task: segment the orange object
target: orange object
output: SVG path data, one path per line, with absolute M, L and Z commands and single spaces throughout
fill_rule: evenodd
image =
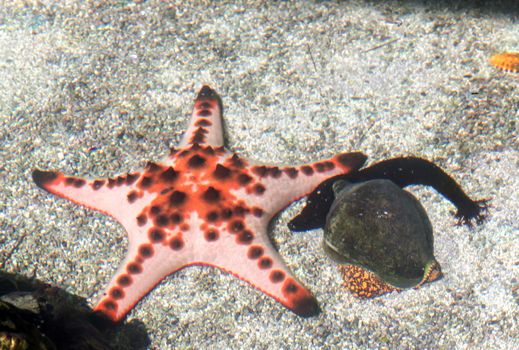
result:
M 347 264 L 339 264 L 338 267 L 343 279 L 343 286 L 351 292 L 356 297 L 363 299 L 371 298 L 395 291 L 400 292 L 403 290 L 402 289 L 395 287 L 379 278 L 376 274 L 364 268 L 358 266 Z M 416 289 L 420 288 L 423 284 L 434 281 L 442 277 L 441 266 L 436 262 L 435 262 L 426 268 L 426 272 L 422 281 L 413 288 Z
M 492 65 L 502 70 L 506 71 L 515 72 L 519 72 L 519 52 L 510 52 L 506 53 L 502 53 L 494 55 L 489 60 Z

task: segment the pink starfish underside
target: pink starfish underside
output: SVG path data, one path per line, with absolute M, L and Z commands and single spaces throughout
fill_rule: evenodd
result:
M 294 201 L 308 194 L 320 183 L 328 178 L 360 168 L 367 158 L 361 153 L 343 153 L 329 159 L 306 165 L 281 167 L 254 164 L 223 148 L 222 115 L 221 100 L 214 90 L 204 85 L 196 99 L 189 127 L 179 147 L 161 162 L 148 164 L 143 170 L 109 179 L 87 180 L 57 172 L 34 170 L 33 178 L 37 185 L 51 193 L 111 216 L 123 225 L 129 237 L 129 248 L 126 256 L 95 308 L 114 321 L 120 321 L 138 301 L 166 276 L 184 267 L 197 264 L 217 267 L 247 282 L 301 316 L 312 316 L 320 311 L 315 298 L 292 274 L 270 242 L 267 232 L 268 223 L 276 213 Z

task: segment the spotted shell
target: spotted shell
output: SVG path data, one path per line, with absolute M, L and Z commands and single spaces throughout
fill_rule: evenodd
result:
M 335 199 L 329 211 L 324 229 L 323 247 L 328 256 L 339 263 L 346 287 L 356 296 L 366 298 L 405 288 L 417 287 L 426 282 L 434 280 L 441 276 L 441 270 L 433 254 L 433 233 L 431 224 L 424 209 L 415 197 L 388 180 L 373 180 L 355 184 L 339 181 L 334 184 Z
M 510 52 L 506 53 L 502 53 L 494 55 L 489 60 L 492 65 L 502 70 L 506 71 L 515 72 L 519 72 L 519 52 Z

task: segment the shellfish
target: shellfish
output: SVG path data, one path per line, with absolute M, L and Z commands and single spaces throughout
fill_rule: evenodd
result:
M 433 255 L 433 237 L 431 225 L 423 207 L 412 195 L 401 189 L 410 185 L 422 185 L 432 187 L 452 203 L 458 209 L 455 215 L 461 223 L 471 226 L 474 220 L 479 225 L 486 219 L 487 200 L 473 200 L 466 194 L 458 183 L 434 163 L 417 157 L 399 157 L 382 161 L 350 174 L 338 176 L 323 182 L 308 196 L 306 204 L 301 213 L 292 219 L 288 225 L 292 231 L 304 231 L 317 228 L 325 228 L 324 247 L 326 253 L 338 263 L 347 288 L 359 297 L 373 297 L 395 290 L 412 287 L 418 287 L 427 282 L 433 281 L 442 276 L 440 267 Z M 379 217 L 374 213 L 383 213 Z
M 378 179 L 355 184 L 340 180 L 333 184 L 335 199 L 327 216 L 324 230 L 323 247 L 328 256 L 340 264 L 340 270 L 344 278 L 345 285 L 356 297 L 367 298 L 377 296 L 395 290 L 420 286 L 424 283 L 435 280 L 441 276 L 441 269 L 433 254 L 433 230 L 424 208 L 415 197 L 388 180 Z
M 494 55 L 489 59 L 490 63 L 494 66 L 502 70 L 512 72 L 519 72 L 519 52 L 505 52 L 507 53 L 502 53 Z

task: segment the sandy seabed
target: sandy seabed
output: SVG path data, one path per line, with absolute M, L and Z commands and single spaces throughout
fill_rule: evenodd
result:
M 398 1 L 274 2 L 264 1 L 179 3 L 156 1 L 7 1 L 0 4 L 0 257 L 5 269 L 59 286 L 94 302 L 124 256 L 127 240 L 123 228 L 112 219 L 51 196 L 38 189 L 30 178 L 32 168 L 54 169 L 84 177 L 109 177 L 140 168 L 146 160 L 160 160 L 180 139 L 189 118 L 195 93 L 204 84 L 209 84 L 222 95 L 228 148 L 256 161 L 287 165 L 313 161 L 344 151 L 359 150 L 370 156 L 368 164 L 390 157 L 412 155 L 432 160 L 458 180 L 472 198 L 492 198 L 489 220 L 472 230 L 455 225 L 452 205 L 430 189 L 411 187 L 428 211 L 435 233 L 435 254 L 446 277 L 422 288 L 366 301 L 357 300 L 343 289 L 337 269 L 320 248 L 322 230 L 293 234 L 285 224 L 302 208 L 303 200 L 282 211 L 271 226 L 271 238 L 296 276 L 315 293 L 323 312 L 319 316 L 302 319 L 247 284 L 214 268 L 190 267 L 168 277 L 135 307 L 126 320 L 138 319 L 147 327 L 151 348 L 236 349 L 320 348 L 419 349 L 511 349 L 519 338 L 518 166 L 519 74 L 500 72 L 487 63 L 493 53 L 519 50 L 519 7 L 516 2 L 488 2 Z

